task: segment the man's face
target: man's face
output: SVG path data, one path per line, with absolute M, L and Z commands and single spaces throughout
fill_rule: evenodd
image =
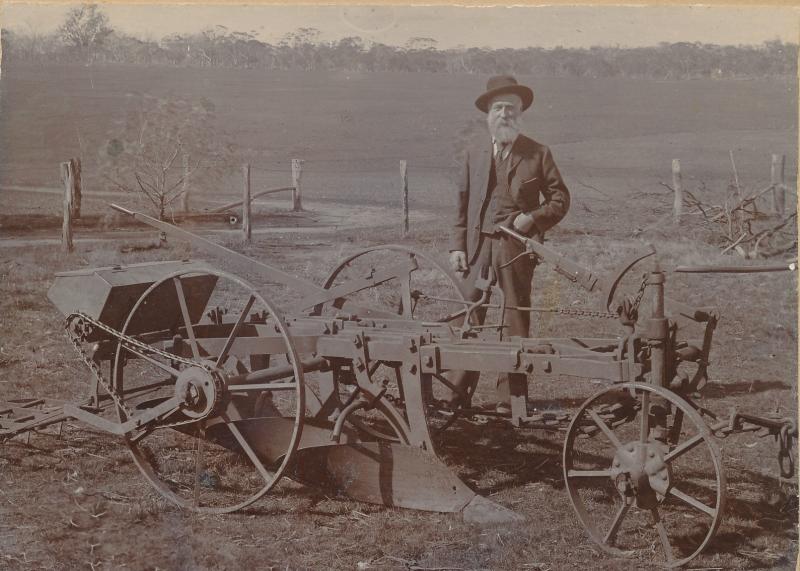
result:
M 510 143 L 516 138 L 520 131 L 519 121 L 522 111 L 522 101 L 520 97 L 514 94 L 504 94 L 495 97 L 490 101 L 487 116 L 487 121 L 490 133 L 499 142 L 505 144 Z

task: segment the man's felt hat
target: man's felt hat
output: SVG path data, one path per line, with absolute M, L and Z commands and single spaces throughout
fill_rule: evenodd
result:
M 475 104 L 481 111 L 488 112 L 489 102 L 495 97 L 499 95 L 510 93 L 518 95 L 522 101 L 522 111 L 526 110 L 532 104 L 534 97 L 534 93 L 529 87 L 518 84 L 517 80 L 511 75 L 497 75 L 489 78 L 487 82 L 486 91 L 476 99 Z

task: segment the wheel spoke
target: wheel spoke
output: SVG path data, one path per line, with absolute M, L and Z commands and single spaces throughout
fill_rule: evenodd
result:
M 180 374 L 180 372 L 166 364 L 161 362 L 154 358 L 147 355 L 143 352 L 135 349 L 128 345 L 124 345 L 125 349 L 129 352 L 163 370 L 169 374 L 176 377 Z
M 408 273 L 404 275 L 401 284 L 401 312 L 402 316 L 408 319 L 413 319 L 411 291 L 411 270 Z
M 651 511 L 659 537 L 660 538 L 667 562 L 669 564 L 673 562 L 674 558 L 671 544 L 669 540 L 665 526 L 659 515 L 657 508 L 652 508 Z
M 257 391 L 261 392 L 265 391 L 288 390 L 296 390 L 298 385 L 295 383 L 262 383 L 260 384 L 228 385 L 227 388 L 230 391 L 240 392 L 245 391 Z
M 669 489 L 668 493 L 673 496 L 689 505 L 713 518 L 717 515 L 717 510 L 703 503 L 694 497 L 674 487 Z
M 702 434 L 698 434 L 693 437 L 682 444 L 675 448 L 664 456 L 664 462 L 668 463 L 676 459 L 685 453 L 690 451 L 703 441 L 704 436 Z
M 612 444 L 617 450 L 622 450 L 623 446 L 622 445 L 614 433 L 605 423 L 594 410 L 587 410 L 587 412 L 590 416 L 594 422 L 601 430 L 606 436 Z
M 244 437 L 239 430 L 235 423 L 228 418 L 224 418 L 226 425 L 246 454 L 251 462 L 267 484 L 271 482 L 272 478 L 272 474 L 269 473 Z
M 190 317 L 181 278 L 176 276 L 173 279 L 184 323 L 187 333 L 194 358 L 199 360 L 200 358 L 199 348 L 196 339 Z
M 641 415 L 642 413 L 639 442 L 644 444 L 648 441 L 649 433 L 649 416 L 650 392 L 644 391 L 642 395 Z M 644 447 L 642 447 L 642 453 L 646 452 Z
M 673 423 L 670 429 L 668 437 L 670 446 L 674 446 L 679 440 L 682 428 L 684 414 L 682 409 L 676 409 L 674 415 Z
M 611 525 L 603 540 L 604 543 L 608 545 L 612 545 L 616 538 L 617 533 L 625 516 L 630 508 L 631 504 L 626 503 L 623 499 L 623 502 L 616 514 L 614 520 Z
M 650 560 L 650 567 L 672 568 L 685 565 L 704 551 L 718 530 L 725 505 L 725 477 L 721 467 L 720 453 L 704 419 L 685 398 L 664 387 L 633 382 L 629 387 L 636 413 L 619 422 L 603 411 L 612 409 L 622 401 L 617 387 L 608 387 L 587 400 L 574 415 L 565 440 L 562 465 L 565 487 L 578 517 L 600 549 L 615 556 L 624 555 Z M 586 458 L 587 464 L 577 465 L 575 458 Z M 597 438 L 581 438 L 586 433 Z
M 131 428 L 123 437 L 137 467 L 148 482 L 166 499 L 188 510 L 212 514 L 230 513 L 248 506 L 269 492 L 289 467 L 300 442 L 304 409 L 303 376 L 299 357 L 278 311 L 249 284 L 235 276 L 213 270 L 205 272 L 193 268 L 174 272 L 149 286 L 134 304 L 121 328 L 122 335 L 136 335 L 132 325 L 146 318 L 146 311 L 159 302 L 164 290 L 170 295 L 175 317 L 171 322 L 177 331 L 159 331 L 117 343 L 112 366 L 113 387 L 120 397 L 116 411 L 120 422 Z M 181 410 L 190 416 L 189 404 L 175 394 L 175 380 L 185 374 L 186 364 L 199 358 L 223 365 L 232 365 L 224 383 L 237 386 L 239 396 L 220 402 L 222 410 L 206 420 L 183 417 Z M 282 347 L 290 362 L 290 366 L 269 368 L 268 362 L 251 363 L 250 371 L 238 359 L 242 341 L 252 339 L 251 317 L 257 309 L 259 318 L 252 322 L 274 324 Z M 295 420 L 285 448 L 264 450 L 256 429 L 244 422 L 259 414 L 250 404 L 260 393 L 282 417 Z M 227 307 L 230 312 L 224 320 L 212 314 L 212 321 L 225 329 L 213 352 L 204 346 L 193 296 L 194 276 L 201 274 L 208 307 Z M 176 332 L 174 350 L 169 354 L 163 350 Z M 264 371 L 254 371 L 259 363 L 266 366 Z M 296 398 L 278 398 L 297 393 Z M 173 429 L 182 424 L 186 430 Z M 228 473 L 232 482 L 225 483 Z
M 339 298 L 331 305 L 335 308 L 365 317 L 395 319 L 397 318 L 397 311 L 389 311 L 385 308 L 380 308 L 370 305 L 365 304 L 360 302 L 356 303 L 345 298 Z
M 255 296 L 251 294 L 245 307 L 241 313 L 229 336 L 228 337 L 222 350 L 216 361 L 216 366 L 220 367 L 227 357 L 230 350 L 253 304 L 256 300 Z
M 570 469 L 567 474 L 569 478 L 607 478 L 611 477 L 611 471 L 607 470 L 578 470 Z
M 147 426 L 139 432 L 131 436 L 126 436 L 127 442 L 131 444 L 135 444 L 147 436 L 153 433 L 155 426 L 151 424 Z
M 198 427 L 197 434 L 195 465 L 194 492 L 193 498 L 195 510 L 199 507 L 200 485 L 200 480 L 205 467 L 204 457 L 205 439 L 204 431 Z

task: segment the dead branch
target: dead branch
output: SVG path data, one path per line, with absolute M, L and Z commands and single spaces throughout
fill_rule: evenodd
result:
M 767 257 L 792 251 L 797 246 L 796 231 L 790 232 L 789 226 L 796 223 L 796 215 L 793 214 L 769 225 L 770 220 L 775 218 L 758 210 L 757 200 L 772 190 L 772 184 L 751 193 L 745 193 L 743 188 L 731 185 L 727 196 L 721 204 L 714 204 L 702 201 L 695 192 L 683 190 L 683 200 L 686 210 L 702 217 L 701 223 L 719 238 L 724 244 L 722 254 L 734 250 L 746 258 Z M 660 185 L 674 193 L 673 186 L 661 181 Z M 700 196 L 704 195 L 705 185 L 701 183 Z

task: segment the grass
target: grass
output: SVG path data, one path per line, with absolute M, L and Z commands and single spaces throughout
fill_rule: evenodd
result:
M 69 423 L 62 439 L 49 432 L 0 446 L 0 569 L 232 569 L 400 569 L 445 567 L 465 569 L 641 569 L 649 563 L 606 556 L 589 541 L 568 504 L 561 473 L 562 434 L 509 430 L 502 426 L 461 424 L 443 433 L 440 452 L 450 466 L 473 488 L 527 517 L 526 524 L 508 529 L 481 529 L 464 524 L 459 517 L 339 501 L 284 479 L 274 493 L 242 512 L 225 516 L 201 516 L 181 511 L 153 493 L 118 440 Z M 236 235 L 216 235 L 213 240 L 320 284 L 340 259 L 362 248 L 398 241 L 440 258 L 446 256 L 446 210 L 451 190 L 450 165 L 458 132 L 481 119 L 468 113 L 482 78 L 415 74 L 264 74 L 219 70 L 108 68 L 3 69 L 0 137 L 4 153 L 0 184 L 59 186 L 57 163 L 81 148 L 87 191 L 98 190 L 95 157 L 127 92 L 138 89 L 154 93 L 204 91 L 216 104 L 221 124 L 229 128 L 254 168 L 254 187 L 288 183 L 290 157 L 306 158 L 304 186 L 312 225 L 336 225 L 337 232 L 255 235 L 252 245 L 242 248 Z M 710 237 L 687 221 L 674 227 L 661 182 L 669 177 L 670 158 L 681 158 L 688 189 L 706 181 L 710 194 L 724 192 L 729 176 L 728 150 L 733 146 L 742 185 L 755 188 L 767 180 L 770 152 L 788 153 L 787 172 L 795 172 L 796 85 L 771 82 L 665 82 L 519 78 L 534 83 L 538 101 L 526 119 L 526 130 L 551 146 L 575 198 L 569 216 L 549 235 L 550 245 L 603 275 L 644 243 L 656 244 L 661 264 L 728 264 Z M 796 275 L 707 276 L 669 274 L 667 295 L 691 304 L 718 306 L 722 317 L 715 334 L 710 381 L 699 403 L 724 415 L 730 407 L 796 417 L 797 324 Z M 207 256 L 174 241 L 152 250 L 153 234 L 111 243 L 78 243 L 75 253 L 65 256 L 52 247 L 31 246 L 1 250 L 0 269 L 0 397 L 32 395 L 76 400 L 85 396 L 88 373 L 61 335 L 62 316 L 45 299 L 54 272 L 99 266 Z M 729 512 L 714 542 L 694 565 L 735 569 L 793 569 L 797 551 L 797 488 L 778 482 L 774 443 L 743 433 L 720 441 L 729 483 Z M 59 225 L 33 232 L 20 214 L 40 214 L 53 223 L 61 205 L 52 195 L 2 191 L 0 197 L 3 229 L 24 238 L 51 235 Z M 600 295 L 583 293 L 543 266 L 535 273 L 533 305 L 600 308 Z M 567 377 L 557 382 L 532 381 L 531 394 L 535 405 L 575 407 L 600 386 Z M 615 324 L 545 314 L 533 321 L 534 335 L 618 334 Z M 412 233 L 403 239 L 394 207 L 399 204 L 398 160 L 409 159 Z M 244 274 L 281 308 L 298 296 L 288 288 L 270 286 L 252 270 Z M 263 207 L 264 226 L 302 224 L 270 204 Z M 199 199 L 222 202 L 239 193 L 238 166 L 225 189 Z M 85 196 L 84 209 L 91 217 L 104 218 L 107 198 Z M 640 278 L 638 268 L 621 284 L 621 293 L 635 294 Z M 495 394 L 488 374 L 475 400 L 490 403 Z M 78 237 L 92 237 L 94 229 L 79 228 Z M 240 274 L 223 259 L 211 263 Z M 119 226 L 111 217 L 100 225 Z
M 304 158 L 303 191 L 308 199 L 383 205 L 400 204 L 398 161 L 408 160 L 411 208 L 444 208 L 450 201 L 453 160 L 465 132 L 480 130 L 481 116 L 471 102 L 483 85 L 483 78 L 467 75 L 386 73 L 374 74 L 308 73 L 210 69 L 161 69 L 129 66 L 73 67 L 4 66 L 0 134 L 4 155 L 0 185 L 61 187 L 57 163 L 77 154 L 82 157 L 86 192 L 107 190 L 101 175 L 100 156 L 132 93 L 143 92 L 156 95 L 201 93 L 215 104 L 219 125 L 237 142 L 238 155 L 220 188 L 202 198 L 235 199 L 241 194 L 241 163 L 251 162 L 253 189 L 282 186 L 290 182 L 290 158 Z M 794 82 L 697 80 L 691 81 L 611 80 L 519 77 L 536 88 L 536 103 L 525 116 L 525 132 L 550 145 L 577 203 L 595 209 L 605 198 L 591 186 L 618 201 L 645 199 L 645 193 L 660 192 L 659 180 L 669 180 L 671 159 L 681 158 L 686 188 L 704 181 L 725 186 L 732 175 L 728 151 L 733 149 L 742 186 L 760 188 L 769 181 L 770 153 L 786 153 L 789 186 L 794 187 L 796 166 L 797 94 Z M 6 190 L 0 194 L 0 212 L 58 213 L 61 202 L 50 197 L 24 199 Z
M 407 569 L 417 567 L 452 567 L 466 569 L 565 569 L 589 565 L 598 569 L 635 569 L 646 563 L 605 556 L 587 540 L 567 501 L 560 475 L 561 435 L 462 425 L 445 433 L 441 453 L 464 480 L 484 494 L 526 516 L 529 523 L 509 529 L 483 529 L 467 526 L 456 517 L 331 500 L 311 489 L 283 481 L 276 492 L 241 513 L 224 516 L 198 516 L 178 510 L 152 494 L 116 440 L 70 424 L 63 439 L 35 434 L 29 447 L 17 439 L 4 445 L 0 455 L 3 481 L 0 514 L 26 533 L 10 532 L 0 567 L 94 568 L 175 568 L 222 569 L 237 565 L 282 569 Z M 696 303 L 717 301 L 723 316 L 716 337 L 712 378 L 702 404 L 723 413 L 732 402 L 746 410 L 794 413 L 795 371 L 796 316 L 793 275 L 737 277 L 734 284 L 724 278 L 670 277 L 669 294 Z M 60 336 L 60 316 L 43 300 L 53 272 L 80 267 L 188 257 L 190 248 L 169 242 L 165 249 L 121 254 L 119 246 L 80 248 L 68 258 L 48 249 L 30 248 L 3 262 L 2 298 L 3 340 L 3 395 L 31 394 L 70 398 L 80 397 L 87 374 Z M 699 566 L 750 569 L 789 569 L 796 551 L 794 491 L 777 483 L 773 447 L 748 434 L 722 440 L 729 482 L 731 510 L 709 551 L 695 562 Z M 257 239 L 246 253 L 319 282 L 341 257 L 357 249 L 383 243 L 383 233 L 362 229 L 338 233 L 335 245 L 313 234 Z M 635 247 L 622 239 L 603 244 L 589 235 L 566 232 L 553 233 L 553 245 L 604 272 Z M 598 300 L 579 291 L 542 267 L 538 269 L 534 303 L 590 306 Z M 717 251 L 690 240 L 659 241 L 663 263 L 723 263 Z M 560 383 L 532 384 L 534 400 L 576 403 L 597 387 L 566 379 Z M 588 333 L 597 330 L 593 321 L 552 319 L 538 321 L 539 334 Z M 441 229 L 417 226 L 406 242 L 439 254 L 444 244 Z M 483 382 L 479 398 L 491 399 L 491 382 Z M 270 289 L 282 304 L 293 292 Z M 29 507 L 24 499 L 35 490 L 39 503 Z

